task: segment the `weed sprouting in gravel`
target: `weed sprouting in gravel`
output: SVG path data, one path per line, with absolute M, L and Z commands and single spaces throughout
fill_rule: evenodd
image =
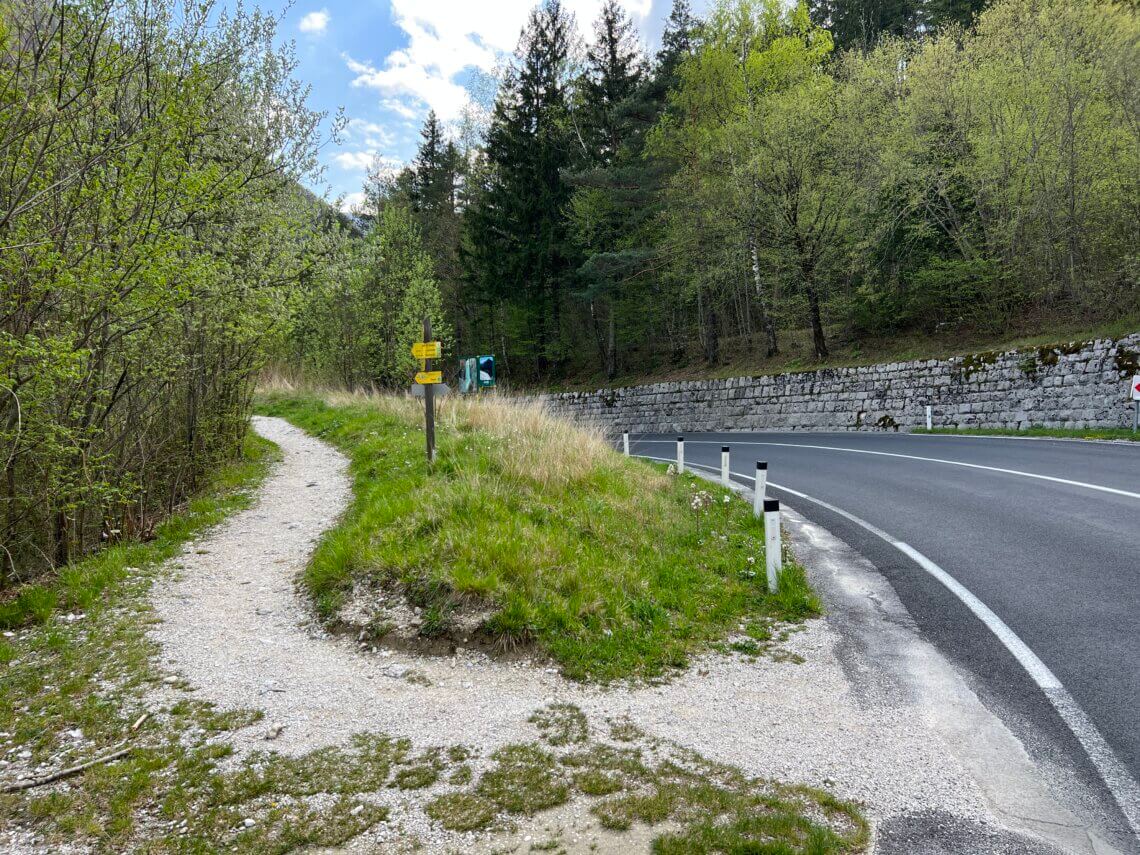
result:
M 498 764 L 483 775 L 476 787 L 476 792 L 494 803 L 508 813 L 530 815 L 566 802 L 571 794 L 567 779 L 558 765 L 555 756 L 532 744 L 512 744 L 499 749 L 491 756 Z
M 588 737 L 588 725 L 586 717 L 577 706 L 566 703 L 552 703 L 532 714 L 529 721 L 537 726 L 544 741 L 555 746 L 574 744 L 584 742 Z
M 622 742 L 630 742 L 638 740 L 644 735 L 640 728 L 636 725 L 626 716 L 610 718 L 607 722 L 610 730 L 610 736 L 615 740 Z
M 427 814 L 450 830 L 492 829 L 501 815 L 530 815 L 578 796 L 591 800 L 590 810 L 601 827 L 613 832 L 627 831 L 637 824 L 667 826 L 653 841 L 653 852 L 698 853 L 708 852 L 849 853 L 863 851 L 869 830 L 857 807 L 822 791 L 751 778 L 737 768 L 708 761 L 695 752 L 642 735 L 623 721 L 627 745 L 619 746 L 585 740 L 557 745 L 550 751 L 533 744 L 508 745 L 492 755 L 497 765 L 483 774 L 476 786 L 436 797 L 427 807 Z M 537 713 L 549 714 L 550 705 Z
M 437 821 L 446 829 L 460 832 L 486 828 L 494 820 L 497 810 L 496 805 L 488 799 L 475 793 L 465 792 L 454 792 L 438 797 L 427 805 L 426 810 L 427 815 Z

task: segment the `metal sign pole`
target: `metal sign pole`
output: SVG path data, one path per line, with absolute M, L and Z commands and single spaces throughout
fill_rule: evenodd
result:
M 425 414 L 426 453 L 429 464 L 433 462 L 435 446 L 434 413 L 434 384 L 428 383 L 424 388 Z M 425 316 L 423 323 L 423 342 L 432 342 L 430 317 Z M 429 373 L 432 369 L 432 359 L 424 359 L 424 370 Z

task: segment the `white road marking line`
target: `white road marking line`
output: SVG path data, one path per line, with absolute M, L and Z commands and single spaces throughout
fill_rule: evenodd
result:
M 958 597 L 969 610 L 982 621 L 1024 668 L 1077 739 L 1126 819 L 1134 834 L 1140 837 L 1140 785 L 1131 776 L 1092 721 L 1049 668 L 1019 637 L 1008 625 L 962 584 L 925 555 L 874 525 L 834 505 L 769 480 L 768 486 L 818 505 L 845 518 L 885 541 L 906 555 Z M 718 474 L 718 469 L 690 462 L 690 466 Z M 666 458 L 635 455 L 667 463 L 674 462 Z M 755 478 L 734 472 L 741 480 L 754 482 Z
M 1092 490 L 1140 500 L 1140 493 L 1090 483 L 1010 469 L 945 459 L 871 450 L 819 445 L 775 442 L 745 441 L 734 442 L 730 440 L 729 445 L 786 447 L 834 451 L 906 459 L 943 464 L 1018 476 Z M 687 444 L 725 444 L 724 440 L 711 441 L 695 440 L 687 440 Z M 650 440 L 640 440 L 648 443 L 656 441 Z

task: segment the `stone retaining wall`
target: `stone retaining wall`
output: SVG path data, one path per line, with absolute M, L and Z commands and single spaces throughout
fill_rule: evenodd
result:
M 665 383 L 588 392 L 553 393 L 539 396 L 555 413 L 600 425 L 608 432 L 661 433 L 732 430 L 898 430 L 925 426 L 925 406 L 932 405 L 934 427 L 1024 428 L 1033 425 L 1072 428 L 1132 426 L 1132 414 L 1127 401 L 1129 377 L 1140 372 L 1140 337 L 1139 333 L 1116 340 L 1074 342 L 1048 347 L 939 360 L 929 360 L 722 380 Z

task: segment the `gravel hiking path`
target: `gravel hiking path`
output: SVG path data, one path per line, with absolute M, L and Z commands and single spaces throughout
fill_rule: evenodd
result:
M 750 774 L 828 788 L 842 797 L 860 800 L 875 825 L 933 811 L 993 830 L 1009 822 L 1006 814 L 996 819 L 991 799 L 951 743 L 961 735 L 936 726 L 939 719 L 917 689 L 890 679 L 863 679 L 883 666 L 871 661 L 853 663 L 849 644 L 829 619 L 815 620 L 791 636 L 784 649 L 805 659 L 800 663 L 719 655 L 702 656 L 666 686 L 598 688 L 567 682 L 552 668 L 525 662 L 499 663 L 473 651 L 433 658 L 362 649 L 350 639 L 328 635 L 315 621 L 295 582 L 319 537 L 347 507 L 351 494 L 347 460 L 338 451 L 278 418 L 254 418 L 256 432 L 279 445 L 284 456 L 264 485 L 258 502 L 211 532 L 176 559 L 171 584 L 155 586 L 154 601 L 160 620 L 151 631 L 161 646 L 164 673 L 185 679 L 186 689 L 164 684 L 153 701 L 166 703 L 187 691 L 222 708 L 259 708 L 266 714 L 262 723 L 231 734 L 237 762 L 253 750 L 270 748 L 293 756 L 322 746 L 346 743 L 354 732 L 371 731 L 412 738 L 418 748 L 459 743 L 476 748 L 483 757 L 505 742 L 535 740 L 538 731 L 526 720 L 534 710 L 554 700 L 577 704 L 594 724 L 623 714 L 649 734 L 693 748 L 711 759 L 738 765 Z M 396 793 L 391 831 L 376 828 L 349 850 L 384 850 L 386 835 L 417 833 L 436 851 L 446 845 L 473 851 L 487 841 L 435 830 L 418 807 L 442 789 Z M 574 812 L 588 822 L 588 804 Z M 267 728 L 281 732 L 267 743 Z

